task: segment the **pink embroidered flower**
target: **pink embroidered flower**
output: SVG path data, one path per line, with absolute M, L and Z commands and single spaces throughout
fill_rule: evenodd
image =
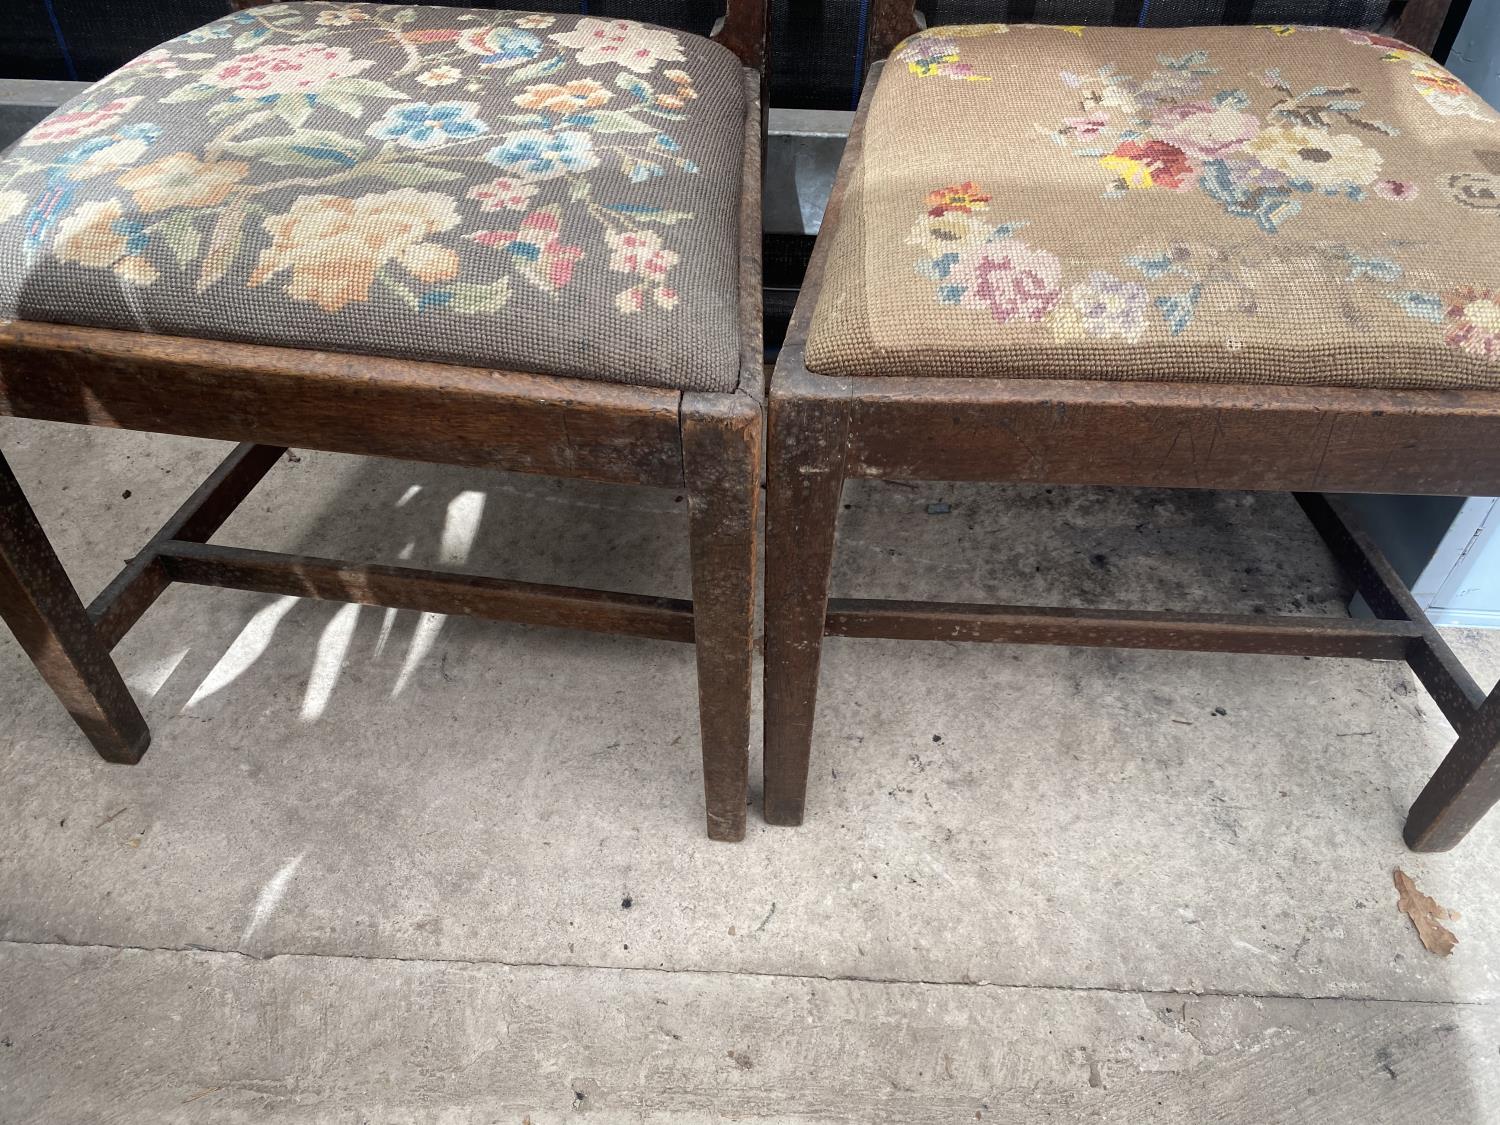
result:
M 87 107 L 52 115 L 33 129 L 18 143 L 22 146 L 30 146 L 71 140 L 111 128 L 127 113 L 143 100 L 139 96 L 115 99 L 101 105 Z
M 979 257 L 974 273 L 975 282 L 970 298 L 989 310 L 999 323 L 1007 323 L 1013 320 L 1040 323 L 1061 299 L 1061 263 L 1056 256 L 1046 251 L 1035 249 L 1015 239 L 1006 239 L 986 246 Z
M 1372 190 L 1382 198 L 1395 201 L 1406 201 L 1416 198 L 1419 192 L 1419 187 L 1416 183 L 1387 179 L 1383 179 L 1374 183 Z
M 1212 158 L 1240 147 L 1259 132 L 1262 123 L 1254 116 L 1233 108 L 1201 102 L 1192 102 L 1165 107 L 1153 115 L 1153 128 L 1157 138 L 1177 147 L 1182 152 L 1204 158 Z
M 467 197 L 480 203 L 480 211 L 511 210 L 525 210 L 539 189 L 536 184 L 510 177 L 499 177 L 487 183 L 475 186 L 469 189 Z
M 468 235 L 469 239 L 480 244 L 503 250 L 511 256 L 521 274 L 543 291 L 554 292 L 570 282 L 576 262 L 585 255 L 582 247 L 564 244 L 560 237 L 559 207 L 549 205 L 530 214 L 522 221 L 519 231 L 483 231 Z
M 606 20 L 584 16 L 572 31 L 551 34 L 552 41 L 577 50 L 575 61 L 582 66 L 613 63 L 639 74 L 649 73 L 660 61 L 671 62 L 685 62 L 678 37 L 671 32 L 646 26 L 631 20 Z
M 1064 118 L 1063 133 L 1081 140 L 1091 139 L 1099 135 L 1109 127 L 1109 117 L 1098 112 L 1085 117 Z
M 272 45 L 231 59 L 206 74 L 203 79 L 207 84 L 232 91 L 239 97 L 254 98 L 313 92 L 331 80 L 356 75 L 373 65 L 373 60 L 354 60 L 346 49 L 318 44 Z
M 1344 29 L 1343 34 L 1346 39 L 1355 44 L 1381 47 L 1391 50 L 1398 50 L 1407 51 L 1411 50 L 1410 46 L 1399 39 L 1352 29 Z
M 1488 359 L 1500 358 L 1500 291 L 1468 287 L 1442 294 L 1446 307 L 1445 320 L 1446 324 L 1445 339 L 1450 346 L 1466 353 Z
M 681 259 L 677 252 L 664 249 L 659 235 L 649 231 L 611 231 L 606 233 L 606 241 L 612 251 L 609 267 L 613 271 L 625 273 L 637 273 L 648 279 L 660 280 L 666 277 L 667 271 Z

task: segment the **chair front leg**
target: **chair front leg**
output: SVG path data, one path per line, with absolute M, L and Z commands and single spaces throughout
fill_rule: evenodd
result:
M 764 718 L 765 817 L 770 824 L 794 826 L 803 822 L 822 646 L 838 510 L 842 494 L 848 422 L 846 404 L 840 399 L 804 399 L 773 394 L 769 437 L 765 635 Z
M 0 614 L 49 685 L 98 752 L 107 761 L 130 764 L 138 762 L 149 744 L 150 733 L 144 720 L 8 464 L 0 456 Z
M 748 768 L 763 416 L 759 404 L 745 395 L 686 393 L 682 405 L 683 464 L 690 511 L 694 635 L 699 689 L 699 708 L 708 834 L 714 840 L 734 842 L 745 838 L 748 794 Z
M 1409 848 L 1419 852 L 1439 852 L 1454 848 L 1500 798 L 1500 688 L 1492 692 L 1463 728 L 1457 741 L 1412 806 L 1406 822 L 1404 835 Z

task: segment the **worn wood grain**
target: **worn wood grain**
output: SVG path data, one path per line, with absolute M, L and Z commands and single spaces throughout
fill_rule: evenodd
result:
M 172 581 L 466 616 L 517 623 L 642 636 L 656 640 L 693 641 L 693 605 L 681 600 L 515 581 L 407 567 L 364 564 L 208 544 L 168 542 L 159 546 L 157 557 Z
M 699 689 L 699 714 L 709 837 L 737 842 L 745 835 L 755 610 L 759 545 L 758 530 L 763 431 L 760 403 L 746 395 L 698 395 L 684 395 L 683 423 L 684 472 L 689 503 L 694 625 Z
M 1401 660 L 1421 634 L 1421 626 L 1408 622 L 1363 621 L 1340 618 L 1106 610 L 867 599 L 834 599 L 828 603 L 826 633 L 838 636 L 916 640 L 1040 644 Z
M 77 423 L 285 446 L 489 467 L 612 482 L 675 486 L 681 483 L 677 419 L 681 392 L 402 360 L 196 340 L 28 322 L 0 323 L 0 413 Z
M 103 759 L 128 764 L 139 761 L 150 741 L 148 728 L 53 549 L 8 464 L 0 456 L 0 615 L 43 677 Z
M 143 548 L 96 597 L 87 610 L 103 644 L 113 649 L 130 628 L 167 588 L 171 581 L 156 554 L 166 541 L 207 542 L 277 462 L 285 451 L 282 447 L 244 443 L 233 450 Z

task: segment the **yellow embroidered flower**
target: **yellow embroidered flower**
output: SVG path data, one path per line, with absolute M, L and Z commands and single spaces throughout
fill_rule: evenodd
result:
M 57 257 L 63 261 L 91 268 L 111 270 L 121 279 L 140 286 L 149 285 L 159 277 L 158 271 L 138 253 L 145 241 L 139 221 L 125 220 L 122 206 L 118 200 L 86 202 L 60 223 L 54 247 Z
M 1366 186 L 1376 181 L 1383 163 L 1381 154 L 1351 134 L 1339 134 L 1298 126 L 1282 126 L 1267 128 L 1248 142 L 1246 148 L 1263 164 L 1284 173 L 1293 180 L 1309 183 L 1320 190 L 1336 190 L 1354 186 Z
M 522 108 L 549 110 L 565 113 L 600 107 L 612 100 L 613 94 L 601 84 L 591 79 L 577 79 L 564 84 L 540 84 L 527 87 L 524 92 L 514 98 L 515 103 Z
M 367 300 L 377 272 L 388 263 L 398 263 L 424 283 L 446 280 L 458 274 L 459 260 L 452 250 L 426 241 L 429 236 L 452 228 L 460 222 L 453 200 L 446 195 L 406 188 L 352 198 L 323 195 L 300 196 L 287 211 L 263 221 L 274 242 L 262 253 L 248 284 L 259 287 L 284 270 L 292 271 L 287 291 L 292 298 L 315 303 L 328 312 L 337 312 L 352 302 Z
M 148 214 L 174 207 L 196 207 L 217 205 L 222 202 L 250 171 L 247 163 L 234 161 L 204 162 L 192 153 L 178 152 L 123 173 L 117 182 L 132 193 L 138 207 Z
M 1295 25 L 1283 24 L 1258 24 L 1254 26 L 1258 29 L 1270 31 L 1275 35 L 1279 37 L 1285 37 L 1294 34 L 1297 29 Z

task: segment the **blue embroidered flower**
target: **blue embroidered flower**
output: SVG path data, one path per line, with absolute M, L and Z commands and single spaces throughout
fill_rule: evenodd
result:
M 433 104 L 408 103 L 390 107 L 383 119 L 367 130 L 367 135 L 409 148 L 422 149 L 450 142 L 466 140 L 486 134 L 490 129 L 476 117 L 479 104 L 471 102 L 442 102 Z
M 485 155 L 486 160 L 520 177 L 532 180 L 543 180 L 590 170 L 600 163 L 588 132 L 568 130 L 550 132 L 539 130 L 525 130 L 507 134 L 500 143 Z
M 460 36 L 459 45 L 463 50 L 479 56 L 479 65 L 485 67 L 505 68 L 518 65 L 536 58 L 542 53 L 543 43 L 539 36 L 527 31 L 502 27 L 476 28 Z

